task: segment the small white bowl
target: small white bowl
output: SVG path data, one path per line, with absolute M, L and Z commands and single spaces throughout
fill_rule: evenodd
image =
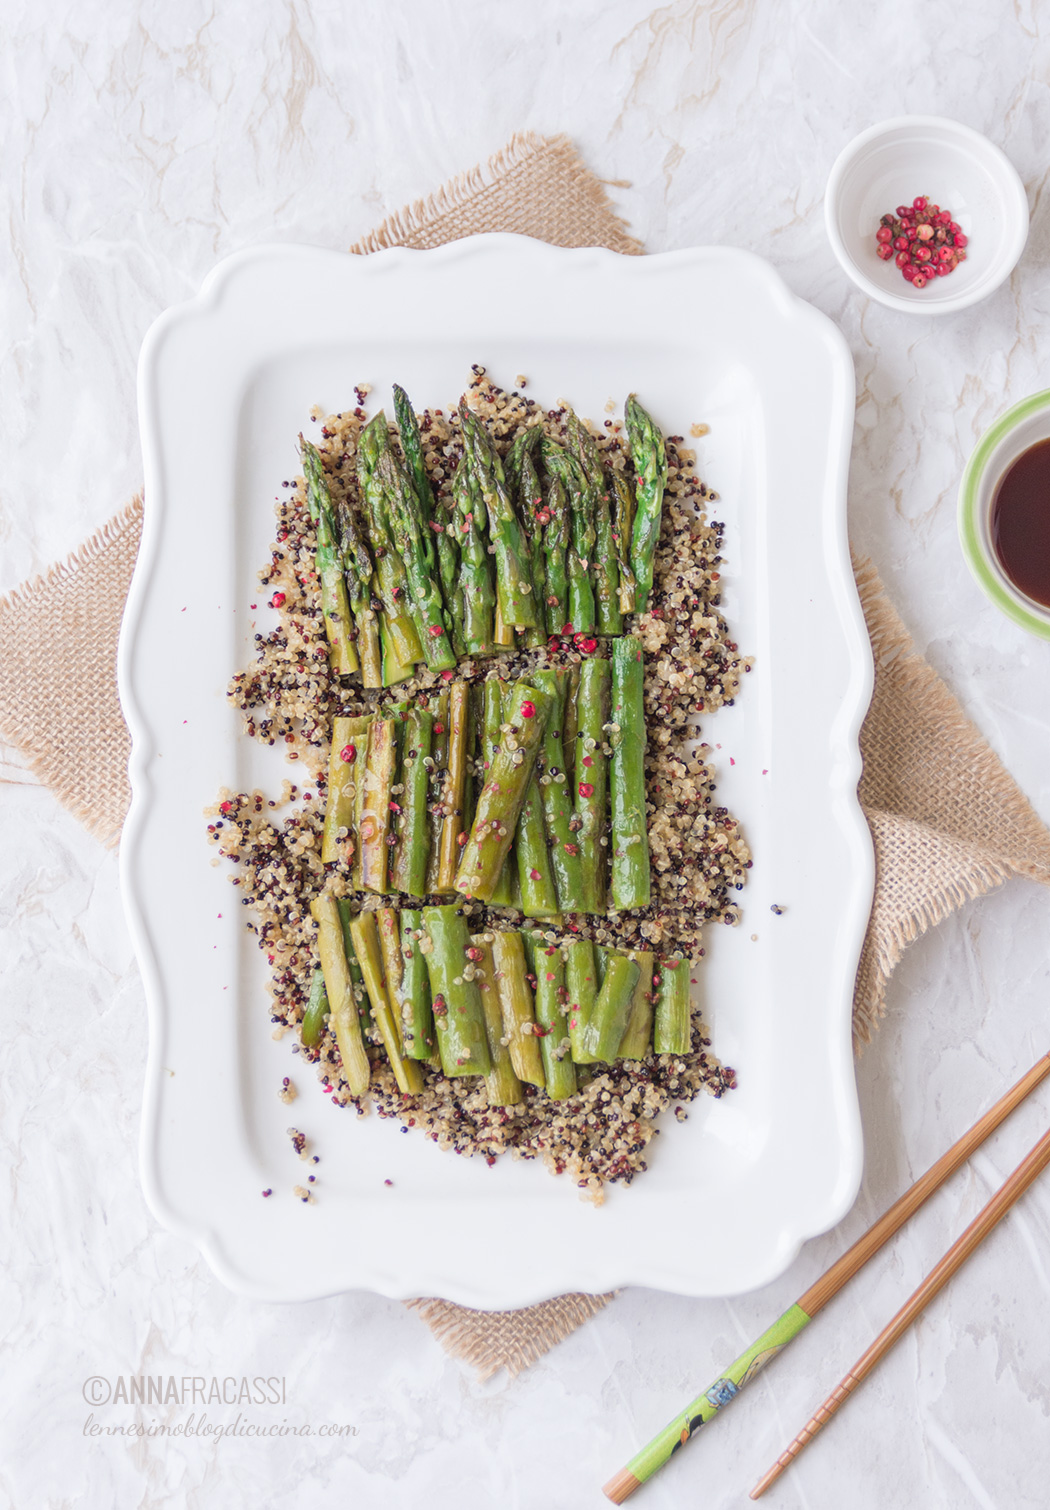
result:
M 825 198 L 826 229 L 833 249 L 843 268 L 861 290 L 887 307 L 909 313 L 945 314 L 970 306 L 996 290 L 1009 276 L 1022 253 L 1028 235 L 1029 211 L 1024 187 L 1017 172 L 1001 150 L 976 131 L 951 119 L 929 116 L 904 116 L 882 122 L 857 136 L 838 157 L 829 176 Z M 932 279 L 919 291 L 904 279 L 893 258 L 883 262 L 876 254 L 876 235 L 882 214 L 921 195 L 950 212 L 968 238 L 967 257 L 949 276 Z

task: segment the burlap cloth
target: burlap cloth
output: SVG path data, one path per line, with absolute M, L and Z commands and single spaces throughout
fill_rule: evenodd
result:
M 887 979 L 908 943 L 963 903 L 1020 874 L 1050 885 L 1050 834 L 942 681 L 916 652 L 871 563 L 857 562 L 855 571 L 877 663 L 875 695 L 860 737 L 865 766 L 859 792 L 876 846 L 877 880 L 873 910 L 856 981 L 853 1027 L 858 1054 L 883 1014 Z M 0 602 L 0 736 L 22 749 L 32 770 L 105 845 L 116 845 L 130 796 L 126 773 L 129 739 L 117 698 L 115 671 L 117 635 L 140 538 L 142 502 L 137 498 L 66 561 Z M 392 217 L 350 250 L 361 254 L 398 244 L 427 249 L 481 231 L 521 232 L 563 246 L 601 245 L 626 254 L 643 252 L 612 210 L 602 183 L 585 168 L 566 139 L 520 135 L 487 163 Z M 410 1301 L 447 1349 L 489 1376 L 503 1366 L 516 1374 L 615 1297 L 570 1295 L 520 1311 L 486 1314 L 432 1299 Z

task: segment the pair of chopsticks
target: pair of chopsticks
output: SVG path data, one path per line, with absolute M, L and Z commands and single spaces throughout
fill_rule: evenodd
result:
M 1050 1072 L 1050 1053 L 1045 1055 L 876 1222 L 862 1237 L 715 1381 L 604 1486 L 604 1494 L 616 1504 L 623 1503 L 736 1394 L 803 1328 L 983 1142 Z M 1049 1129 L 821 1406 L 751 1492 L 756 1500 L 781 1474 L 910 1325 L 931 1298 L 936 1295 L 1050 1161 L 1050 1133 Z

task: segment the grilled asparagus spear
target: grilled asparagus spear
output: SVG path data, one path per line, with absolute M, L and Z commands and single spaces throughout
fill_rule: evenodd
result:
M 663 496 L 667 481 L 668 465 L 663 436 L 651 418 L 634 395 L 629 395 L 625 407 L 625 420 L 636 477 L 636 507 L 631 540 L 630 562 L 636 581 L 636 610 L 643 613 L 646 609 L 652 588 L 655 551 L 659 539 Z

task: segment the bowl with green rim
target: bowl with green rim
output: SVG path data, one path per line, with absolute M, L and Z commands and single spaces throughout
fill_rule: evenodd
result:
M 1009 578 L 995 549 L 992 526 L 994 504 L 1001 481 L 1014 462 L 1031 447 L 1050 438 L 1050 388 L 1033 395 L 1012 406 L 984 434 L 968 460 L 960 485 L 958 504 L 958 527 L 964 557 L 977 583 L 993 603 L 1010 618 L 1035 635 L 1050 640 L 1050 607 L 1027 595 Z

